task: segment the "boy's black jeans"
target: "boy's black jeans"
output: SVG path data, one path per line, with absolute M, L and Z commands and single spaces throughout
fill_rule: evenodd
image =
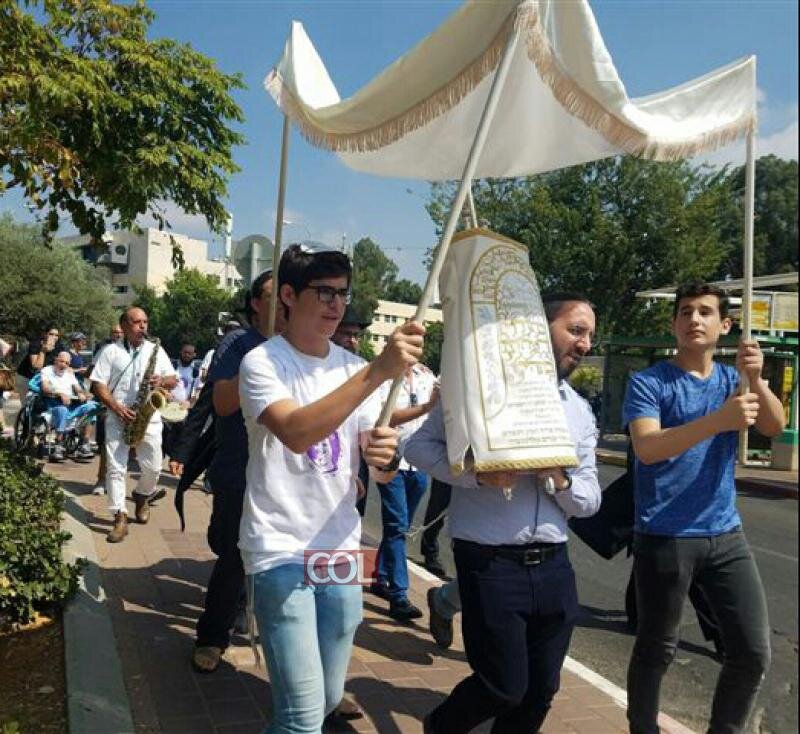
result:
M 639 611 L 637 637 L 628 672 L 628 717 L 631 734 L 656 734 L 661 680 L 676 653 L 682 610 L 692 579 L 701 587 L 718 622 L 725 651 L 723 665 L 717 682 L 708 732 L 712 734 L 735 734 L 744 731 L 759 688 L 770 662 L 769 630 L 766 601 L 759 573 L 743 532 L 738 529 L 715 537 L 685 538 L 636 534 L 634 542 L 637 605 Z

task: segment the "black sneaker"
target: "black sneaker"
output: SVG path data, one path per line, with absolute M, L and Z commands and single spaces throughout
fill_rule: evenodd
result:
M 158 500 L 163 499 L 166 495 L 166 489 L 162 488 L 159 488 L 152 494 L 148 497 L 148 504 L 152 505 L 158 501 Z
M 406 622 L 423 617 L 423 612 L 406 598 L 395 601 L 390 601 L 390 606 L 388 611 L 388 615 L 397 621 Z
M 447 573 L 438 556 L 427 556 L 424 561 L 424 568 L 436 576 L 442 579 L 446 579 Z
M 368 588 L 369 592 L 378 597 L 385 600 L 390 601 L 390 596 L 388 587 L 385 583 L 377 582 L 373 582 Z
M 429 609 L 429 629 L 436 644 L 443 649 L 447 649 L 452 645 L 453 639 L 453 626 L 452 619 L 448 619 L 437 611 L 435 603 L 435 596 L 437 587 L 431 587 L 427 593 L 427 601 Z

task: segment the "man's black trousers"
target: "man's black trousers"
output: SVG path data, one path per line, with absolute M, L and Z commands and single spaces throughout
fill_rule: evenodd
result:
M 468 733 L 484 721 L 495 718 L 492 734 L 531 734 L 538 731 L 550 708 L 552 699 L 560 686 L 560 671 L 567 652 L 578 609 L 575 579 L 565 545 L 487 546 L 456 539 L 453 545 L 463 612 L 462 629 L 467 659 L 474 673 L 458 684 L 447 699 L 432 713 L 433 732 L 451 734 Z M 523 549 L 528 549 L 527 565 L 523 565 Z
M 434 522 L 433 521 L 446 510 L 450 503 L 451 495 L 451 486 L 438 480 L 433 479 L 423 524 L 426 526 L 430 525 L 422 534 L 420 550 L 426 561 L 439 558 L 438 536 L 444 524 L 444 517 Z
M 208 531 L 209 546 L 217 556 L 208 584 L 205 601 L 205 609 L 197 624 L 197 646 L 214 646 L 226 649 L 230 642 L 230 635 L 244 591 L 244 570 L 238 545 L 239 527 L 243 505 L 244 487 L 234 487 L 214 484 L 212 513 Z

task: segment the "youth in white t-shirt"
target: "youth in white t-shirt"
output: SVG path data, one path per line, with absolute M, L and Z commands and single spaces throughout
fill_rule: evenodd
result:
M 242 362 L 240 373 L 241 406 L 248 433 L 249 454 L 247 485 L 239 539 L 246 574 L 253 574 L 284 563 L 303 563 L 303 551 L 315 549 L 358 549 L 360 545 L 360 519 L 355 507 L 360 433 L 373 428 L 380 413 L 379 392 L 375 392 L 348 416 L 344 423 L 326 438 L 299 454 L 291 451 L 256 420 L 269 405 L 279 400 L 292 399 L 300 405 L 309 405 L 343 384 L 367 364 L 364 360 L 333 344 L 325 358 L 307 355 L 295 349 L 283 337 L 277 336 L 252 349 Z

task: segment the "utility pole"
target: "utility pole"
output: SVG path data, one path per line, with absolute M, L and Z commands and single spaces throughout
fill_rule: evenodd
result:
M 233 217 L 232 213 L 228 212 L 225 238 L 224 243 L 224 274 L 225 290 L 228 291 L 232 290 L 230 280 L 230 266 L 232 255 L 232 237 Z

